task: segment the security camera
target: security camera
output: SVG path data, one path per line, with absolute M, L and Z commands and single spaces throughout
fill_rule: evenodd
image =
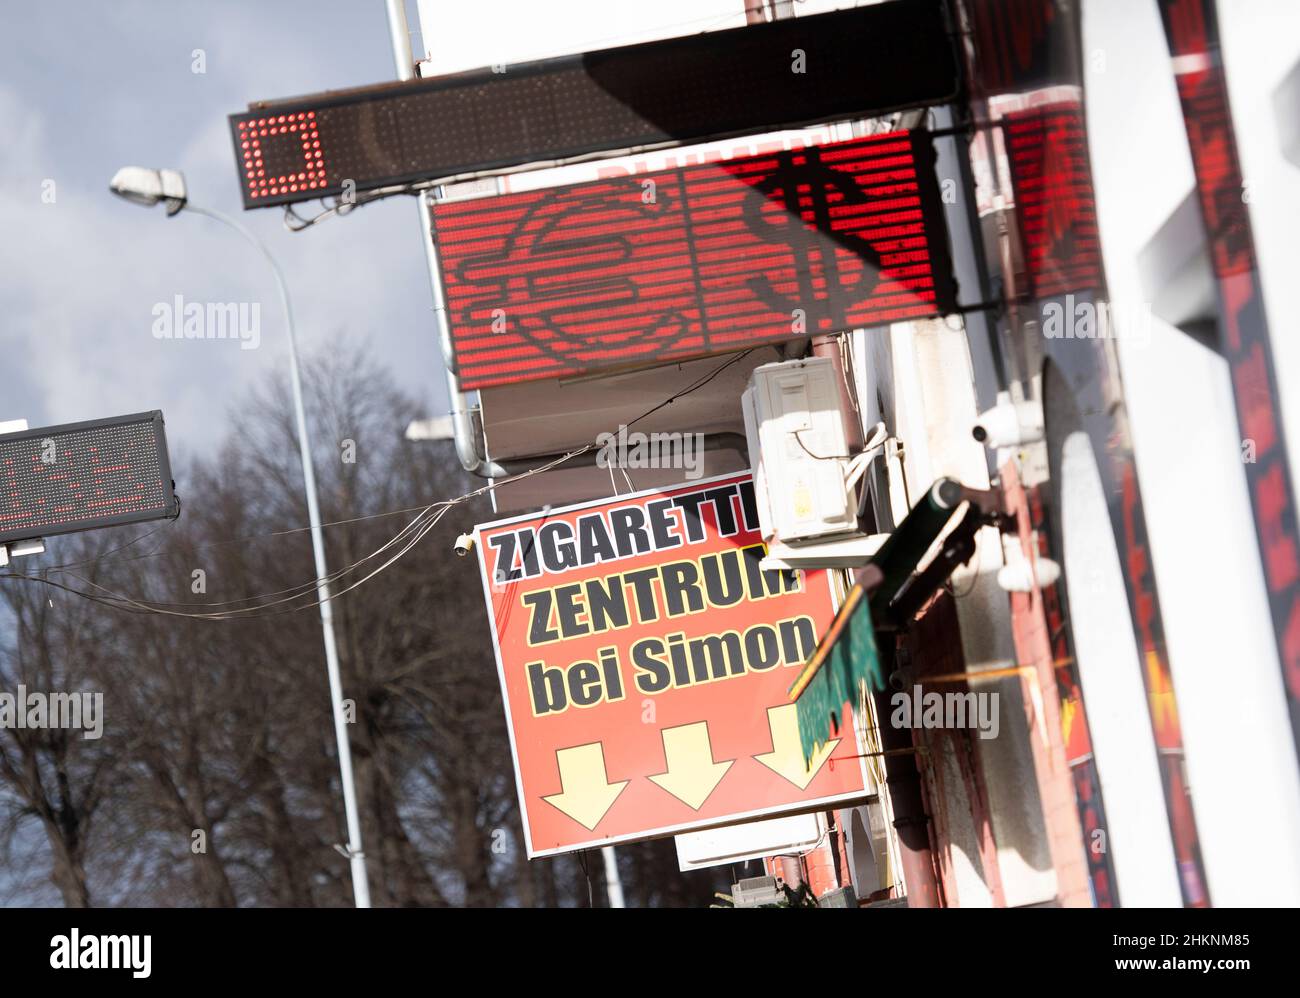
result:
M 1043 438 L 1044 424 L 1041 404 L 1032 400 L 1013 402 L 1007 393 L 1000 393 L 998 404 L 980 414 L 971 431 L 974 439 L 992 449 L 1014 446 L 1036 442 Z
M 469 533 L 462 533 L 456 539 L 454 546 L 455 551 L 458 556 L 463 557 L 467 556 L 473 548 L 475 543 L 473 535 Z

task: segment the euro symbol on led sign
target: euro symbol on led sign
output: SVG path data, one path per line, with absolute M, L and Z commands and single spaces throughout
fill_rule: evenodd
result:
M 626 271 L 635 265 L 635 233 L 645 233 L 676 210 L 677 198 L 664 194 L 648 205 L 642 201 L 640 182 L 631 180 L 601 184 L 598 190 L 575 189 L 533 206 L 513 227 L 502 250 L 468 258 L 456 269 L 463 282 L 497 290 L 495 295 L 478 300 L 465 314 L 467 322 L 487 322 L 494 312 L 523 299 L 538 306 L 516 320 L 531 342 L 561 362 L 592 347 L 591 337 L 584 327 L 592 311 L 609 316 L 601 340 L 616 343 L 628 356 L 647 355 L 671 349 L 689 332 L 689 321 L 683 311 L 695 301 L 692 293 L 662 298 L 645 297 Z
M 718 354 L 818 334 L 942 314 L 956 300 L 943 213 L 935 179 L 933 147 L 927 133 L 899 131 L 825 145 L 716 160 L 625 177 L 434 204 L 432 217 L 459 381 L 470 389 Z M 648 203 L 641 195 L 648 184 L 656 194 Z

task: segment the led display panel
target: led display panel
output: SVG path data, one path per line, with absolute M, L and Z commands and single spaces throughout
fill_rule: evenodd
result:
M 446 76 L 252 105 L 229 119 L 246 209 L 387 186 L 649 146 L 768 131 L 816 122 L 861 117 L 951 100 L 959 91 L 959 75 L 939 0 L 900 1 Z
M 1103 287 L 1100 239 L 1081 106 L 1076 102 L 1063 102 L 1009 114 L 1004 120 L 1007 154 L 1011 171 L 1026 269 L 1032 296 L 1038 298 Z
M 929 135 L 898 131 L 855 140 L 542 190 L 433 205 L 433 224 L 458 376 L 466 390 L 571 375 L 605 368 L 709 355 L 812 335 L 938 314 L 947 310 L 955 296 Z
M 973 10 L 973 38 L 982 88 L 991 93 L 1024 92 L 1076 81 L 1079 68 L 1075 47 L 1079 35 L 1077 7 L 1074 12 L 1056 0 L 980 0 Z
M 0 543 L 177 516 L 180 504 L 174 495 L 161 411 L 34 429 L 0 435 Z

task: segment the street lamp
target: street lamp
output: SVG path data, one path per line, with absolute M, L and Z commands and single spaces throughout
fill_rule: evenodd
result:
M 342 692 L 325 551 L 317 497 L 316 482 L 303 403 L 293 313 L 287 287 L 281 269 L 266 247 L 253 233 L 225 214 L 189 204 L 183 174 L 178 171 L 125 166 L 115 174 L 110 184 L 113 193 L 129 201 L 146 207 L 162 203 L 170 216 L 185 210 L 210 217 L 232 228 L 257 250 L 268 263 L 275 278 L 284 311 L 288 338 L 292 392 L 316 572 L 316 583 L 325 649 L 334 724 L 349 840 L 345 851 L 350 861 L 355 905 L 359 908 L 370 908 L 369 889 L 357 807 L 350 749 L 342 701 Z

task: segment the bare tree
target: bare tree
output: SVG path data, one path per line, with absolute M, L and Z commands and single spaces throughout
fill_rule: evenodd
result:
M 346 839 L 318 612 L 308 598 L 282 603 L 293 592 L 310 591 L 314 575 L 295 433 L 285 384 L 274 381 L 258 386 L 231 416 L 229 437 L 216 455 L 184 465 L 178 475 L 185 513 L 178 522 L 135 532 L 127 548 L 119 531 L 51 543 L 65 567 L 51 567 L 50 579 L 93 593 L 118 592 L 153 600 L 180 615 L 121 611 L 64 592 L 54 596 L 29 583 L 0 579 L 0 592 L 16 625 L 0 680 L 65 688 L 80 682 L 105 693 L 105 734 L 97 743 L 65 731 L 0 732 L 0 847 L 32 840 L 22 829 L 43 829 L 52 880 L 65 904 L 341 906 L 352 902 L 348 863 L 336 847 Z M 484 604 L 474 565 L 447 556 L 457 532 L 492 517 L 486 498 L 456 505 L 419 545 L 364 584 L 337 597 L 334 609 L 373 903 L 388 906 L 603 904 L 601 864 L 581 856 L 529 862 L 524 855 L 509 746 Z M 331 570 L 360 565 L 337 589 L 380 565 L 371 555 L 427 505 L 483 486 L 463 474 L 449 445 L 409 443 L 401 431 L 419 412 L 358 349 L 309 364 L 307 393 Z M 712 874 L 678 875 L 671 841 L 620 848 L 627 897 L 640 904 L 707 904 L 720 879 Z M 241 606 L 254 595 L 262 608 L 242 619 L 216 621 L 187 617 Z
M 15 698 L 15 718 L 0 730 L 0 841 L 11 844 L 21 824 L 30 819 L 38 825 L 50 852 L 49 877 L 67 907 L 89 907 L 91 895 L 87 874 L 87 856 L 93 828 L 105 799 L 119 773 L 118 760 L 84 730 L 53 726 L 48 715 L 40 727 L 26 725 L 41 718 L 27 715 L 27 693 L 50 700 L 55 694 L 98 692 L 94 678 L 102 650 L 99 615 L 91 604 L 19 583 L 2 589 L 11 625 L 9 644 L 0 660 L 0 686 Z M 75 550 L 92 555 L 106 547 L 102 540 L 97 544 L 82 542 Z M 21 726 L 16 715 L 24 713 Z

